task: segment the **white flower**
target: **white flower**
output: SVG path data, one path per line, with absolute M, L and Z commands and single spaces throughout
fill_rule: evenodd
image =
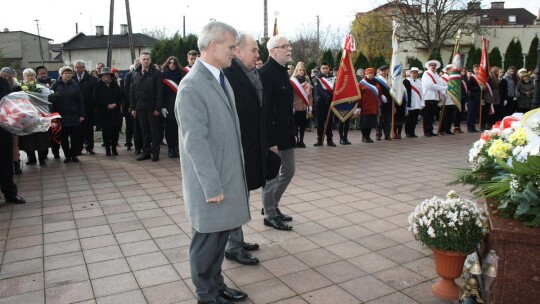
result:
M 434 238 L 436 237 L 435 230 L 434 231 L 433 227 L 429 227 L 429 228 L 427 232 L 430 237 Z

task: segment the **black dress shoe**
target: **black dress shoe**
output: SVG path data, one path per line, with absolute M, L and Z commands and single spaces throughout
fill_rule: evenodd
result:
M 71 157 L 66 157 L 64 161 L 63 162 L 63 163 L 67 163 L 71 162 Z
M 278 216 L 273 217 L 275 218 L 269 219 L 264 218 L 264 225 L 267 226 L 275 228 L 273 229 L 282 230 L 292 230 L 292 226 L 290 226 L 284 223 L 282 219 Z
M 137 160 L 138 161 L 142 161 L 146 160 L 151 159 L 151 156 L 147 154 L 140 154 L 142 155 L 138 157 Z
M 91 155 L 95 155 L 96 153 L 92 150 L 87 150 L 87 153 Z
M 255 265 L 259 263 L 259 259 L 255 257 L 248 253 L 244 250 L 241 249 L 236 252 L 232 253 L 226 251 L 225 253 L 225 257 L 230 260 L 235 261 L 241 264 L 246 265 Z
M 362 139 L 362 142 L 369 143 L 373 143 L 374 141 L 370 138 L 366 138 L 368 139 Z
M 142 153 L 141 149 L 136 149 L 134 153 L 136 155 L 140 155 Z
M 438 135 L 443 136 L 445 136 L 445 132 L 439 132 Z
M 323 142 L 322 141 L 318 141 L 312 146 L 322 146 L 323 144 Z
M 445 134 L 448 135 L 455 135 L 455 133 L 450 131 L 446 131 Z
M 5 200 L 6 202 L 10 202 L 16 204 L 25 204 L 26 202 L 23 198 L 17 195 L 13 196 L 5 196 Z
M 79 162 L 79 159 L 76 157 L 72 157 L 72 161 L 75 162 Z
M 332 141 L 327 141 L 327 146 L 336 147 L 336 144 Z
M 247 298 L 247 294 L 244 292 L 227 287 L 225 287 L 225 289 L 220 291 L 220 295 L 223 299 L 233 301 L 239 301 L 243 300 Z M 220 298 L 219 296 L 216 300 Z
M 253 251 L 259 249 L 259 244 L 255 243 L 249 243 L 243 242 L 242 244 L 242 248 L 247 251 Z
M 382 139 L 382 135 L 376 135 L 376 140 L 379 141 Z
M 227 300 L 222 297 L 218 297 L 214 300 L 208 301 L 197 301 L 198 304 L 232 304 L 234 303 Z
M 152 162 L 156 162 L 159 161 L 159 156 L 156 156 L 152 157 Z
M 278 217 L 280 217 L 282 221 L 292 221 L 292 216 L 286 215 L 281 212 L 279 208 L 276 208 L 276 212 Z
M 347 140 L 349 139 L 345 138 L 344 140 L 344 144 L 347 145 L 351 145 L 351 142 Z

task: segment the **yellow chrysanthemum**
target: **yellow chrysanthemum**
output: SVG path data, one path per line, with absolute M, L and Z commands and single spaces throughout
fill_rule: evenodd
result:
M 524 128 L 522 127 L 518 128 L 508 137 L 508 139 L 513 144 L 522 146 L 526 144 L 527 140 L 526 139 L 526 133 Z
M 21 88 L 24 92 L 28 91 L 28 86 L 21 86 Z
M 508 157 L 510 152 L 512 148 L 512 145 L 508 143 L 503 142 L 501 139 L 498 139 L 494 141 L 493 142 L 487 151 L 490 156 L 504 159 Z

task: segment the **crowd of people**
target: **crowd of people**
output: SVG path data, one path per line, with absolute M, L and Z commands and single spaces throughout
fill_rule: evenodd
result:
M 246 265 L 256 265 L 260 261 L 249 252 L 259 248 L 258 244 L 244 242 L 242 226 L 249 221 L 249 192 L 261 188 L 263 224 L 278 230 L 291 231 L 293 217 L 281 212 L 279 203 L 295 173 L 295 148 L 306 148 L 303 137 L 313 121 L 316 125 L 317 137 L 314 147 L 323 146 L 325 137 L 327 146 L 334 147 L 333 130 L 337 127 L 341 145 L 351 145 L 347 135 L 351 124 L 361 131 L 363 143 L 374 143 L 370 133 L 375 129 L 375 140 L 400 140 L 404 125 L 406 138 L 416 138 L 416 127 L 421 115 L 424 135 L 429 137 L 462 133 L 461 124 L 466 120 L 467 132 L 478 132 L 476 125 L 483 130 L 503 117 L 517 111 L 524 112 L 531 108 L 532 82 L 528 74 L 509 67 L 507 73 L 498 67 L 493 67 L 488 81 L 492 94 L 477 81 L 478 65 L 472 71 L 462 70 L 462 94 L 459 107 L 447 92 L 451 65 L 437 73 L 442 64 L 435 60 L 426 61 L 424 73 L 416 66 L 407 71 L 403 81 L 405 96 L 401 102 L 394 101 L 388 83 L 388 67 L 359 69 L 356 74 L 361 95 L 355 115 L 347 121 L 334 123 L 331 106 L 337 71 L 325 62 L 311 72 L 311 78 L 303 62 L 290 66 L 292 47 L 284 36 L 276 35 L 267 42 L 269 57 L 265 64 L 260 61 L 258 44 L 254 38 L 244 34 L 239 35 L 231 25 L 213 21 L 204 27 L 198 39 L 199 54 L 191 50 L 187 55 L 189 65 L 183 68 L 176 57 L 170 56 L 160 67 L 151 62 L 150 53 L 142 52 L 122 80 L 117 70 L 98 64 L 94 73 L 87 71 L 84 60 L 60 68 L 58 80 L 50 79 L 44 66 L 23 70 L 23 81 L 19 85 L 14 69 L 2 68 L 0 81 L 1 97 L 18 90 L 27 82 L 36 81 L 55 92 L 49 96 L 50 111 L 60 113 L 60 134 L 51 131 L 16 137 L 0 128 L 0 156 L 2 191 L 7 201 L 19 204 L 25 203 L 13 181 L 13 173 L 21 174 L 19 150 L 27 152 L 28 165 L 45 165 L 49 147 L 54 158 L 60 158 L 60 146 L 64 154 L 64 163 L 77 162 L 83 152 L 94 155 L 94 133 L 97 128 L 101 129 L 106 156 L 118 156 L 119 134 L 125 122 L 125 150 L 134 148 L 138 161 L 159 161 L 161 144 L 165 137 L 169 158 L 180 158 L 185 208 L 192 227 L 190 266 L 198 303 L 227 303 L 247 298 L 246 293 L 225 286 L 220 267 L 224 258 Z M 436 118 L 440 121 L 438 130 L 433 129 Z

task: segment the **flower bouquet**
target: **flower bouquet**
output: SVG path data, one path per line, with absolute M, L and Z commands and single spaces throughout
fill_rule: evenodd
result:
M 471 184 L 473 193 L 478 197 L 491 198 L 497 204 L 498 212 L 502 217 L 511 217 L 517 220 L 525 222 L 527 226 L 540 227 L 540 108 L 521 115 L 505 117 L 501 122 L 495 124 L 492 129 L 483 132 L 480 139 L 474 143 L 469 152 L 470 169 L 466 169 L 453 183 Z

